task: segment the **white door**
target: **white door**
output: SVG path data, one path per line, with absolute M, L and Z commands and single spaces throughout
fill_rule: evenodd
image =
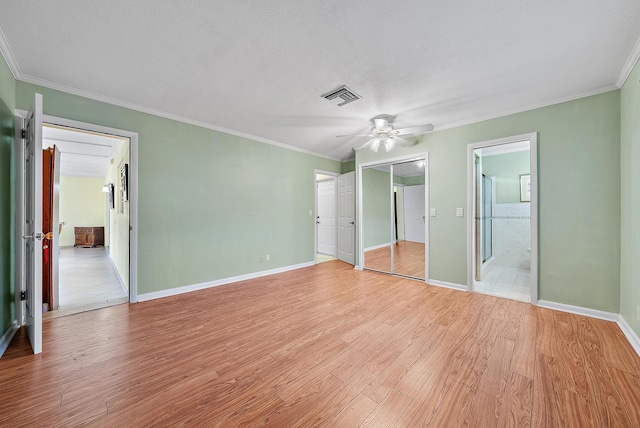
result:
M 350 264 L 354 264 L 355 260 L 355 191 L 355 171 L 338 176 L 338 254 L 336 258 Z
M 25 316 L 25 323 L 27 332 L 34 354 L 42 352 L 42 211 L 42 94 L 35 94 L 33 103 L 25 119 L 24 172 L 24 234 L 23 238 L 25 242 L 24 267 L 26 299 Z
M 404 232 L 405 240 L 409 241 L 425 243 L 425 185 L 418 185 L 416 186 L 404 186 Z
M 335 180 L 334 179 L 323 181 L 317 183 L 318 206 L 317 222 L 317 229 L 318 243 L 317 252 L 320 253 L 335 256 L 335 237 L 336 233 L 335 226 Z

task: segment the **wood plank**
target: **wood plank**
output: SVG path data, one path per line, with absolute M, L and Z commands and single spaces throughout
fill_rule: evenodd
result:
M 393 389 L 378 406 L 374 409 L 360 426 L 369 428 L 374 427 L 392 427 L 403 413 L 405 409 L 411 401 L 411 398 Z
M 510 374 L 509 383 L 506 388 L 497 426 L 500 428 L 505 427 L 531 427 L 531 420 L 533 393 L 533 379 L 521 375 L 517 373 L 511 372 Z
M 514 344 L 513 341 L 499 337 L 492 351 L 476 391 L 468 413 L 465 420 L 465 425 L 470 426 L 496 426 L 502 409 L 503 399 L 505 393 L 505 389 L 510 378 L 509 373 L 510 365 L 513 353 Z

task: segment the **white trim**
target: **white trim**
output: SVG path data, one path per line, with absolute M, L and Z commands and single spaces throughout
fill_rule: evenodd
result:
M 620 328 L 638 355 L 640 357 L 640 338 L 626 321 L 622 315 L 620 315 L 617 323 Z
M 14 284 L 15 296 L 15 318 L 19 325 L 23 325 L 25 321 L 26 302 L 22 301 L 20 297 L 20 292 L 26 290 L 24 257 L 25 253 L 25 242 L 23 238 L 24 232 L 24 209 L 25 205 L 24 178 L 24 143 L 21 135 L 21 131 L 24 127 L 24 117 L 15 116 L 15 138 L 14 142 L 15 156 L 15 211 L 14 215 L 15 233 L 15 262 L 14 266 L 15 272 Z
M 467 146 L 467 285 L 469 290 L 473 291 L 473 284 L 475 276 L 474 256 L 475 246 L 475 234 L 473 233 L 475 212 L 474 159 L 474 149 L 518 142 L 527 140 L 530 144 L 530 164 L 531 186 L 530 217 L 530 237 L 531 259 L 530 273 L 531 293 L 531 303 L 535 305 L 538 300 L 538 198 L 538 172 L 537 149 L 537 132 L 529 133 L 469 144 Z
M 122 289 L 126 295 L 130 294 L 128 289 L 127 289 L 125 284 L 115 264 L 115 263 L 106 249 L 105 248 L 106 255 L 109 262 L 113 269 L 116 274 L 118 281 L 121 286 Z
M 17 320 L 14 320 L 10 326 L 0 339 L 0 358 L 1 358 L 11 342 L 12 339 L 17 331 L 18 331 L 19 327 Z
M 446 288 L 462 291 L 468 291 L 468 287 L 464 285 L 453 283 L 442 281 L 431 279 L 430 279 L 426 281 L 426 282 L 431 285 Z
M 570 313 L 603 320 L 617 322 L 619 319 L 619 315 L 615 313 L 607 312 L 594 309 L 576 306 L 544 300 L 538 300 L 537 306 L 549 309 Z
M 15 80 L 18 76 L 22 76 L 16 61 L 15 62 L 15 57 L 7 41 L 1 28 L 0 29 L 0 53 L 3 57 L 9 68 Z
M 640 39 L 638 39 L 628 58 L 626 62 L 622 68 L 618 77 L 615 83 L 619 88 L 621 88 L 630 74 L 636 64 L 640 58 Z
M 294 265 L 246 274 L 222 279 L 203 283 L 195 284 L 142 294 L 138 295 L 138 302 L 147 301 L 181 294 L 233 283 L 257 278 L 313 266 L 316 264 L 312 261 Z
M 130 303 L 137 303 L 137 289 L 138 247 L 138 200 L 139 196 L 138 189 L 138 133 L 130 131 L 74 120 L 55 116 L 43 115 L 43 124 L 45 123 L 85 130 L 121 137 L 128 138 L 130 142 L 129 161 L 129 224 L 130 228 L 129 251 L 129 287 L 128 294 Z M 21 115 L 22 111 L 17 109 L 16 113 Z
M 390 247 L 392 245 L 389 243 L 385 243 L 381 244 L 365 248 L 364 250 L 365 252 L 374 250 L 386 247 Z

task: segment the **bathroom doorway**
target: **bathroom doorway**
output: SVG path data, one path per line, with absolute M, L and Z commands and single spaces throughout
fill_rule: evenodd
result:
M 536 218 L 537 196 L 536 142 L 535 134 L 469 145 L 469 175 L 470 249 L 470 289 L 480 293 L 527 302 L 537 302 L 537 222 Z

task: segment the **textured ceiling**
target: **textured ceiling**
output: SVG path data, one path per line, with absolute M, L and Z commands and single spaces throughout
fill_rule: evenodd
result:
M 376 0 L 332 1 L 228 1 L 194 0 L 180 2 L 149 0 L 69 1 L 0 1 L 0 6 L 3 53 L 18 79 L 61 88 L 214 128 L 291 146 L 339 159 L 352 158 L 352 148 L 364 142 L 357 139 L 337 139 L 335 135 L 367 132 L 372 118 L 383 113 L 395 117 L 396 128 L 433 123 L 437 130 L 616 88 L 637 48 L 640 32 L 640 0 L 535 0 L 452 1 L 417 0 L 394 2 Z M 363 99 L 341 107 L 319 96 L 345 83 Z

